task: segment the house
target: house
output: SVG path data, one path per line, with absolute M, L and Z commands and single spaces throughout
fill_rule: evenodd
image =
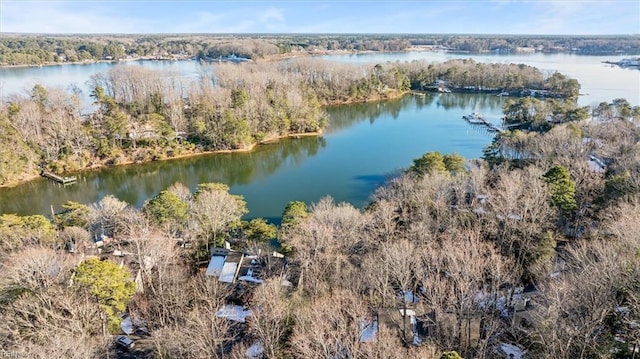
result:
M 224 318 L 232 321 L 244 323 L 249 316 L 253 315 L 253 311 L 249 309 L 242 306 L 230 304 L 226 304 L 217 310 L 215 315 L 220 318 Z
M 525 358 L 526 350 L 523 349 L 515 345 L 505 343 L 501 343 L 497 349 L 497 352 L 503 355 L 504 358 L 513 359 L 520 359 Z
M 283 270 L 285 261 L 284 256 L 276 252 L 269 256 L 261 256 L 244 252 L 235 251 L 227 248 L 211 248 L 211 257 L 206 270 L 205 275 L 211 277 L 216 277 L 220 282 L 229 283 L 236 283 L 237 280 L 246 283 L 260 284 L 264 282 L 262 278 L 269 273 L 276 271 L 281 275 Z
M 220 282 L 230 283 L 234 283 L 237 277 L 245 255 L 244 253 L 234 251 L 224 248 L 211 248 L 211 259 L 205 273 L 206 276 L 217 277 Z
M 238 304 L 247 303 L 255 287 L 262 285 L 267 278 L 280 282 L 283 287 L 291 287 L 292 283 L 288 279 L 290 275 L 286 265 L 286 258 L 282 258 L 278 253 L 274 252 L 274 255 L 267 253 L 260 255 L 262 251 L 258 249 L 258 255 L 242 251 L 238 251 L 227 248 L 214 247 L 210 249 L 211 257 L 208 262 L 205 260 L 201 268 L 207 277 L 222 283 L 228 283 L 231 291 L 227 299 L 234 304 Z M 207 265 L 205 270 L 204 266 L 205 262 Z
M 444 93 L 448 93 L 452 92 L 447 88 L 447 82 L 444 80 L 439 79 L 434 82 L 434 85 L 438 92 Z

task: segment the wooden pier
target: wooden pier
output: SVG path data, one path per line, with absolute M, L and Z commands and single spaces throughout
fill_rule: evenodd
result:
M 42 171 L 41 174 L 44 177 L 64 185 L 72 184 L 76 182 L 77 182 L 77 178 L 75 176 L 67 177 L 63 176 L 59 176 L 50 172 L 44 171 Z
M 475 125 L 481 125 L 486 126 L 487 130 L 490 132 L 504 132 L 504 130 L 496 126 L 481 116 L 476 113 L 473 113 L 469 115 L 463 115 L 462 117 L 469 123 Z

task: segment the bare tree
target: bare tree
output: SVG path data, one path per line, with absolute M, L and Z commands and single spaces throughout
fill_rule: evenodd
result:
M 79 259 L 44 248 L 30 248 L 14 254 L 4 262 L 0 268 L 0 299 L 4 303 L 0 313 L 3 318 L 0 328 L 0 348 L 9 352 L 40 358 L 60 357 L 77 358 L 91 357 L 104 349 L 105 344 L 101 338 L 101 310 L 96 302 L 82 293 L 69 288 L 72 269 Z
M 352 265 L 361 260 L 361 249 L 364 244 L 361 236 L 366 222 L 365 218 L 359 211 L 348 204 L 343 203 L 335 205 L 329 197 L 322 199 L 311 207 L 312 216 L 302 221 L 296 231 L 288 231 L 284 239 L 286 243 L 294 248 L 294 258 L 300 269 L 300 288 L 314 296 L 338 288 L 348 287 L 358 281 L 352 275 Z
M 220 245 L 219 238 L 232 222 L 240 220 L 241 216 L 247 212 L 244 200 L 239 196 L 229 194 L 227 185 L 214 184 L 210 186 L 204 185 L 200 185 L 201 188 L 197 191 L 192 202 L 191 210 L 192 228 L 198 232 L 200 237 L 205 243 L 208 251 L 209 242 L 213 242 L 216 245 Z
M 351 356 L 358 351 L 360 345 L 360 326 L 362 322 L 370 318 L 370 314 L 354 294 L 348 291 L 339 291 L 330 296 L 317 298 L 310 307 L 299 308 L 295 314 L 296 325 L 291 338 L 291 355 L 300 358 L 314 358 L 343 357 Z
M 89 222 L 91 228 L 94 236 L 102 234 L 109 237 L 115 235 L 120 228 L 119 224 L 126 220 L 127 216 L 124 212 L 128 205 L 127 203 L 119 200 L 111 195 L 107 195 L 98 202 L 90 205 Z
M 230 345 L 234 342 L 237 332 L 232 322 L 215 314 L 225 304 L 226 298 L 230 293 L 226 284 L 200 276 L 188 280 L 186 287 L 183 283 L 180 289 L 187 294 L 183 297 L 186 302 L 179 307 L 174 307 L 169 314 L 173 321 L 154 332 L 153 341 L 157 355 L 166 355 L 189 358 L 223 358 Z
M 287 334 L 290 329 L 291 315 L 288 298 L 286 298 L 285 287 L 283 287 L 279 278 L 275 278 L 266 282 L 254 290 L 251 304 L 254 314 L 249 320 L 249 333 L 253 334 L 262 344 L 265 356 L 270 358 L 283 357 L 284 351 L 287 340 Z

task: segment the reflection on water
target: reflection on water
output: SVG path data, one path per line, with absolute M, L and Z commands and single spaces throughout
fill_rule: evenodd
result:
M 356 123 L 367 120 L 371 125 L 375 123 L 376 119 L 382 116 L 390 116 L 396 119 L 400 115 L 402 108 L 408 105 L 412 100 L 410 96 L 403 96 L 401 98 L 372 103 L 367 102 L 345 105 L 329 106 L 326 110 L 330 120 L 326 133 L 328 134 L 341 131 L 351 127 Z
M 327 145 L 323 137 L 304 137 L 297 139 L 287 139 L 278 143 L 260 146 L 252 153 L 236 153 L 205 155 L 172 160 L 122 166 L 95 171 L 82 172 L 77 175 L 79 180 L 77 184 L 66 187 L 43 179 L 39 179 L 18 187 L 0 190 L 0 213 L 49 213 L 52 205 L 56 211 L 68 200 L 84 203 L 96 202 L 107 194 L 111 194 L 120 199 L 139 207 L 149 198 L 176 182 L 181 182 L 193 191 L 199 183 L 210 182 L 223 182 L 231 187 L 250 184 L 257 179 L 267 177 L 283 166 L 297 168 L 305 159 L 316 155 L 320 149 Z
M 438 97 L 436 102 L 437 106 L 441 106 L 447 109 L 490 109 L 494 111 L 501 111 L 504 99 L 498 96 L 489 94 L 480 94 L 473 96 L 465 96 L 461 94 L 455 94 L 452 93 L 444 95 Z
M 426 52 L 369 53 L 342 55 L 324 55 L 319 57 L 331 61 L 355 63 L 373 63 L 414 61 L 441 62 L 456 59 L 472 59 L 477 62 L 490 63 L 507 63 L 524 64 L 538 68 L 545 74 L 550 74 L 556 71 L 560 72 L 578 80 L 581 85 L 581 95 L 578 99 L 579 106 L 596 105 L 603 101 L 610 101 L 616 98 L 626 98 L 633 105 L 640 105 L 640 71 L 630 68 L 624 68 L 604 63 L 604 61 L 618 61 L 624 58 L 634 57 L 638 55 L 580 55 L 572 53 L 563 53 L 505 54 L 487 53 L 477 54 L 434 51 Z
M 254 152 L 205 155 L 195 157 L 125 166 L 76 174 L 79 178 L 78 184 L 66 187 L 40 179 L 15 188 L 0 190 L 0 213 L 45 214 L 60 210 L 62 204 L 69 200 L 85 203 L 96 202 L 109 193 L 139 208 L 146 200 L 174 183 L 181 182 L 194 191 L 198 183 L 220 182 L 228 184 L 232 193 L 244 196 L 250 211 L 249 218 L 258 217 L 277 219 L 289 201 L 300 200 L 310 204 L 329 194 L 337 201 L 346 201 L 357 207 L 366 205 L 370 194 L 390 175 L 410 165 L 412 160 L 429 151 L 456 152 L 467 158 L 480 157 L 483 147 L 490 143 L 492 135 L 465 122 L 460 116 L 472 111 L 480 112 L 493 122 L 500 118 L 503 99 L 497 96 L 449 93 L 420 96 L 409 95 L 393 100 L 330 107 L 326 109 L 329 119 L 329 128 L 321 137 L 303 137 L 260 146 Z
M 485 94 L 472 94 L 474 95 L 455 93 L 425 93 L 418 95 L 414 94 L 401 97 L 401 98 L 388 100 L 376 103 L 358 103 L 346 105 L 332 106 L 327 108 L 327 112 L 331 120 L 326 132 L 330 133 L 351 127 L 355 123 L 367 119 L 369 123 L 374 124 L 376 119 L 382 116 L 390 116 L 395 119 L 399 117 L 403 109 L 410 105 L 415 106 L 418 110 L 432 106 L 441 107 L 445 110 L 461 110 L 463 114 L 466 110 L 482 109 L 482 111 L 501 112 L 504 98 L 495 95 Z

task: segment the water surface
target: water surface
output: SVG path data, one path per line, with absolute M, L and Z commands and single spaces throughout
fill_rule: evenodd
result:
M 453 59 L 472 59 L 479 62 L 524 64 L 536 67 L 547 73 L 558 71 L 578 80 L 582 87 L 579 101 L 580 105 L 596 105 L 603 101 L 610 101 L 616 98 L 625 98 L 633 105 L 640 105 L 640 69 L 625 68 L 603 63 L 603 61 L 614 61 L 634 56 L 630 55 L 599 56 L 564 53 L 552 54 L 537 53 L 533 54 L 498 54 L 494 53 L 476 54 L 453 53 L 437 51 L 429 52 L 370 53 L 343 55 L 327 55 L 319 57 L 331 61 L 358 63 L 371 63 L 422 60 L 433 62 L 442 62 Z M 150 69 L 169 71 L 180 74 L 186 79 L 194 79 L 203 71 L 207 71 L 214 65 L 201 63 L 196 61 L 132 61 L 121 63 L 70 64 L 38 67 L 0 68 L 0 98 L 7 99 L 11 94 L 28 92 L 36 84 L 66 89 L 72 86 L 80 90 L 86 103 L 91 103 L 89 96 L 91 89 L 87 82 L 93 74 L 100 72 L 105 73 L 114 66 L 143 66 Z
M 442 62 L 453 59 L 472 59 L 477 62 L 490 63 L 509 63 L 524 64 L 538 68 L 545 73 L 549 74 L 557 71 L 578 80 L 581 85 L 581 95 L 578 101 L 580 105 L 589 106 L 596 105 L 604 101 L 610 101 L 617 98 L 626 98 L 631 105 L 640 105 L 640 70 L 632 68 L 623 68 L 602 62 L 607 61 L 615 62 L 624 58 L 635 57 L 631 55 L 598 56 L 590 55 L 580 55 L 569 53 L 545 54 L 541 53 L 527 54 L 500 54 L 494 53 L 470 54 L 436 51 L 428 52 L 368 53 L 344 55 L 329 55 L 320 57 L 328 60 L 355 63 L 367 63 L 423 60 L 431 62 Z
M 258 217 L 276 219 L 289 201 L 300 200 L 311 203 L 329 194 L 337 201 L 346 201 L 360 208 L 368 202 L 370 194 L 390 175 L 410 165 L 412 160 L 429 151 L 456 152 L 467 158 L 481 157 L 483 147 L 490 143 L 492 136 L 481 127 L 469 125 L 460 117 L 471 109 L 481 112 L 497 123 L 501 114 L 502 98 L 496 96 L 465 94 L 429 94 L 424 97 L 408 95 L 396 100 L 331 107 L 327 109 L 331 124 L 321 137 L 304 137 L 261 146 L 251 153 L 216 154 L 142 164 L 122 166 L 98 171 L 80 172 L 78 184 L 66 187 L 41 179 L 13 188 L 0 190 L 0 213 L 45 214 L 60 210 L 62 204 L 68 200 L 92 204 L 109 193 L 139 208 L 146 200 L 177 181 L 194 190 L 199 182 L 222 182 L 230 186 L 232 193 L 244 195 L 250 211 L 249 218 Z
M 232 193 L 244 195 L 250 211 L 249 217 L 278 218 L 289 201 L 300 200 L 311 203 L 327 195 L 360 207 L 366 204 L 372 191 L 382 183 L 386 177 L 410 165 L 412 160 L 429 151 L 456 152 L 468 158 L 480 157 L 484 146 L 490 143 L 492 134 L 464 122 L 460 116 L 473 111 L 480 112 L 498 124 L 503 99 L 496 96 L 466 94 L 429 94 L 424 97 L 406 96 L 401 99 L 382 102 L 329 107 L 330 124 L 324 135 L 317 138 L 291 139 L 259 147 L 252 153 L 220 154 L 126 166 L 77 174 L 80 180 L 76 185 L 65 187 L 41 179 L 10 189 L 0 189 L 0 213 L 45 214 L 58 210 L 67 199 L 90 204 L 110 193 L 139 208 L 146 200 L 177 181 L 194 190 L 199 182 L 222 182 L 229 185 Z M 580 105 L 592 105 L 617 98 L 627 98 L 632 105 L 640 105 L 640 71 L 603 64 L 602 60 L 615 61 L 628 56 L 588 56 L 569 54 L 456 54 L 441 52 L 396 53 L 322 56 L 327 60 L 360 63 L 421 60 L 440 62 L 456 58 L 470 58 L 480 62 L 522 63 L 540 68 L 547 73 L 559 71 L 577 79 L 582 85 Z M 13 93 L 29 91 L 36 83 L 64 88 L 75 85 L 90 104 L 88 80 L 95 72 L 105 72 L 114 66 L 140 65 L 153 69 L 171 70 L 186 79 L 196 78 L 202 71 L 210 71 L 211 67 L 194 61 L 146 61 L 115 64 L 107 63 L 0 69 L 0 97 L 5 99 Z

